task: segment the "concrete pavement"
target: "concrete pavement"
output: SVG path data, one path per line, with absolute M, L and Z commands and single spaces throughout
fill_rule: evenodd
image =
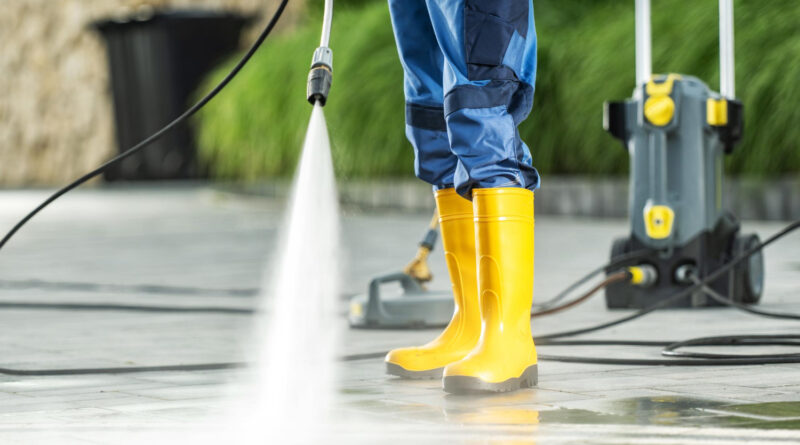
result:
M 282 220 L 282 203 L 266 199 L 241 197 L 202 186 L 146 187 L 80 190 L 62 199 L 23 229 L 0 255 L 0 367 L 21 370 L 147 366 L 248 361 L 246 342 L 251 317 L 243 314 L 171 313 L 2 307 L 14 303 L 114 304 L 183 307 L 251 308 L 276 244 L 277 230 Z M 547 443 L 720 443 L 745 442 L 796 443 L 800 438 L 800 365 L 771 365 L 740 367 L 660 367 L 589 365 L 542 361 L 539 389 L 486 397 L 452 397 L 442 393 L 439 382 L 409 382 L 384 376 L 381 359 L 341 363 L 341 381 L 336 406 L 339 421 L 329 443 L 421 442 L 492 443 L 496 440 Z M 72 376 L 21 376 L 0 374 L 0 443 L 112 443 L 121 438 L 179 440 L 223 418 L 230 395 L 249 392 L 240 370 Z M 428 220 L 429 214 L 366 213 L 343 209 L 342 308 L 346 307 L 345 296 L 364 291 L 371 275 L 401 268 L 411 256 Z M 565 284 L 607 260 L 611 239 L 627 232 L 624 219 L 576 219 L 542 216 L 537 218 L 536 299 L 541 300 L 558 292 Z M 796 322 L 759 318 L 730 309 L 666 310 L 589 337 L 609 339 L 680 339 L 708 335 L 797 332 Z M 762 308 L 800 313 L 800 233 L 766 251 L 767 288 Z M 436 331 L 384 331 L 348 330 L 341 353 L 364 353 L 425 342 L 436 335 Z M 534 334 L 590 325 L 628 313 L 607 311 L 600 296 L 562 315 L 535 320 Z M 659 358 L 659 348 L 542 346 L 539 353 L 646 358 Z M 0 227 L 8 227 L 45 195 L 39 191 L 0 191 Z M 446 288 L 446 274 L 439 250 L 431 258 L 436 288 Z M 745 228 L 765 236 L 783 227 L 781 223 L 745 223 Z

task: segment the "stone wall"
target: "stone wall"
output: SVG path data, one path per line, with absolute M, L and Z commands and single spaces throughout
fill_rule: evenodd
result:
M 3 0 L 0 10 L 0 186 L 62 184 L 95 167 L 116 151 L 107 64 L 103 43 L 95 32 L 88 29 L 87 24 L 98 19 L 146 12 L 153 9 L 185 7 L 211 9 L 222 9 L 258 14 L 264 22 L 275 8 L 276 0 Z M 282 22 L 283 26 L 295 22 L 304 2 L 296 1 L 290 4 Z M 262 23 L 258 23 L 247 35 L 249 41 Z

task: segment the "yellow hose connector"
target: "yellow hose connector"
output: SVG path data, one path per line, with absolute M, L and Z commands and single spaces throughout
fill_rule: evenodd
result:
M 439 222 L 439 215 L 438 210 L 435 210 L 431 219 L 426 236 L 420 244 L 414 258 L 404 267 L 403 272 L 421 283 L 426 283 L 432 281 L 433 277 L 432 273 L 427 263 L 427 259 L 431 252 L 436 238 L 436 232 Z
M 629 267 L 628 270 L 631 275 L 631 279 L 630 280 L 631 284 L 635 284 L 637 285 L 642 283 L 644 278 L 644 273 L 640 267 Z
M 643 264 L 638 266 L 632 266 L 627 269 L 630 275 L 630 283 L 639 286 L 649 286 L 654 284 L 658 278 L 658 271 L 651 265 L 647 264 Z
M 404 267 L 403 272 L 422 283 L 430 282 L 433 278 L 432 273 L 428 265 L 427 260 L 431 250 L 425 246 L 420 246 L 417 251 L 416 256 Z

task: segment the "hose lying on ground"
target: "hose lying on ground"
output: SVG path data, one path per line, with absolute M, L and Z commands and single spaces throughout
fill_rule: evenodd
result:
M 692 292 L 701 290 L 722 304 L 760 316 L 800 320 L 800 314 L 761 311 L 731 301 L 715 293 L 707 286 L 742 261 L 799 228 L 800 220 L 790 224 L 758 245 L 752 247 L 703 279 L 695 278 L 693 285 L 651 306 L 616 320 L 581 329 L 560 332 L 537 337 L 536 342 L 541 346 L 623 346 L 662 347 L 662 355 L 677 358 L 659 359 L 638 359 L 540 354 L 539 359 L 546 361 L 556 361 L 576 363 L 645 366 L 708 366 L 753 365 L 784 363 L 800 363 L 800 354 L 778 354 L 744 355 L 697 353 L 678 351 L 683 346 L 800 346 L 800 335 L 736 335 L 698 338 L 681 341 L 640 341 L 618 340 L 557 340 L 616 326 L 642 317 L 679 299 Z M 69 369 L 43 369 L 31 370 L 0 368 L 0 374 L 20 376 L 50 376 L 133 373 L 176 371 L 206 371 L 239 368 L 249 366 L 247 362 L 224 362 L 181 365 Z M 383 357 L 388 352 L 380 351 L 342 356 L 338 360 L 349 362 Z M 598 289 L 610 283 L 604 282 L 592 289 L 589 293 L 568 304 L 573 306 L 595 294 Z M 612 274 L 605 280 L 615 282 L 622 279 L 621 275 Z

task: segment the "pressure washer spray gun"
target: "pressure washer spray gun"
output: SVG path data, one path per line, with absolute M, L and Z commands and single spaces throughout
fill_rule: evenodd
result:
M 307 82 L 307 100 L 313 105 L 318 104 L 325 107 L 331 86 L 333 74 L 332 62 L 333 56 L 329 44 L 332 19 L 333 0 L 326 0 L 321 36 L 320 45 L 314 52 Z

